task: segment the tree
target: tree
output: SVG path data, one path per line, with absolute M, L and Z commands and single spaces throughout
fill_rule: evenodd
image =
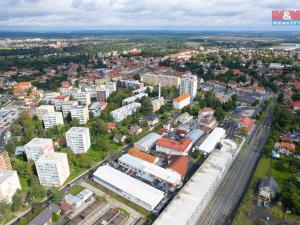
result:
M 18 194 L 20 193 L 16 193 L 13 197 L 12 199 L 12 203 L 11 207 L 12 211 L 16 212 L 17 211 L 21 208 L 22 204 L 22 200 L 20 195 Z
M 5 218 L 9 218 L 11 214 L 11 209 L 10 205 L 3 201 L 0 201 L 0 215 L 1 215 Z
M 29 193 L 30 197 L 34 199 L 35 198 L 42 198 L 46 197 L 46 191 L 42 186 L 38 185 L 34 185 L 34 187 L 33 185 Z
M 60 219 L 60 215 L 56 213 L 53 213 L 52 216 L 52 222 L 58 222 Z
M 51 193 L 52 195 L 52 202 L 56 204 L 59 204 L 60 203 L 62 199 L 62 195 L 59 191 L 55 190 L 50 191 L 53 193 Z
M 153 106 L 151 102 L 150 98 L 149 98 L 145 96 L 143 97 L 142 98 L 140 102 L 142 106 L 140 111 L 145 115 L 147 115 L 152 114 L 153 110 Z
M 296 92 L 298 93 L 293 94 L 292 99 L 295 101 L 300 101 L 300 92 Z
M 223 109 L 221 108 L 223 107 L 219 107 L 217 108 L 216 109 L 214 115 L 218 121 L 220 121 L 224 119 L 225 117 L 225 113 Z

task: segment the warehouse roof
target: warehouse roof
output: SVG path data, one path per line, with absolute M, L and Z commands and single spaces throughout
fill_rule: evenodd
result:
M 211 154 L 186 184 L 166 208 L 157 219 L 154 223 L 154 225 L 164 225 L 169 224 L 176 225 L 189 224 L 193 224 L 198 217 L 207 205 L 207 202 L 213 193 L 211 190 L 214 190 L 214 185 L 218 184 L 218 183 L 223 176 L 225 171 L 231 164 L 232 158 L 232 154 L 226 151 L 219 150 L 221 151 L 216 151 Z M 199 211 L 199 215 L 194 211 Z
M 148 134 L 135 143 L 134 146 L 137 148 L 143 148 L 140 150 L 148 149 L 146 148 L 151 148 L 155 143 L 155 142 L 161 138 L 161 135 L 160 135 L 156 133 L 152 132 Z
M 222 128 L 216 127 L 203 142 L 203 143 L 200 145 L 199 150 L 207 153 L 211 153 L 214 149 L 215 147 L 221 139 L 222 138 L 224 137 L 226 133 L 224 129 Z
M 108 165 L 99 167 L 93 174 L 97 178 L 99 178 L 122 191 L 127 193 L 132 196 L 150 205 L 153 210 L 156 207 L 164 197 L 164 192 L 161 191 L 147 184 L 136 179 L 113 168 Z
M 133 156 L 129 154 L 125 154 L 120 157 L 118 161 L 137 169 L 147 174 L 149 174 L 160 179 L 165 181 L 171 184 L 176 185 L 180 183 L 181 179 L 181 178 L 180 174 L 175 171 L 169 170 L 143 160 Z
M 204 133 L 201 129 L 194 129 L 190 131 L 185 137 L 190 139 L 194 145 L 195 141 L 196 142 L 201 138 Z
M 168 148 L 177 150 L 178 151 L 185 151 L 191 143 L 191 140 L 187 138 L 182 138 L 182 139 L 178 141 L 165 138 L 161 138 L 156 142 L 156 146 L 157 145 Z

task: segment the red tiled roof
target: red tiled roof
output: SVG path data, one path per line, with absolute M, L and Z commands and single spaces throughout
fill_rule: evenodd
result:
M 294 107 L 300 107 L 300 101 L 294 101 L 290 104 Z
M 248 126 L 252 126 L 254 122 L 253 121 L 251 118 L 248 117 L 244 117 L 240 119 L 240 123 L 241 122 L 247 125 Z
M 180 174 L 182 179 L 184 178 L 187 172 L 188 166 L 188 157 L 184 156 L 176 156 L 171 158 L 172 162 L 169 164 L 168 168 L 173 170 L 179 173 Z
M 62 95 L 55 97 L 55 99 L 58 99 L 63 100 L 69 97 L 67 96 L 60 96 Z
M 279 146 L 292 152 L 295 152 L 295 144 L 290 143 L 286 142 L 281 142 L 280 141 Z
M 132 148 L 128 150 L 128 153 L 131 155 L 141 159 L 150 163 L 155 163 L 157 160 L 157 158 L 151 155 L 141 151 L 139 149 L 135 148 Z
M 181 140 L 177 141 L 165 138 L 161 138 L 156 142 L 156 146 L 157 145 L 168 148 L 173 149 L 179 151 L 185 151 L 190 144 L 191 142 L 191 140 L 187 138 L 182 138 Z
M 116 128 L 115 123 L 114 122 L 110 122 L 108 123 L 107 124 L 107 129 L 112 129 Z
M 182 95 L 180 96 L 173 100 L 177 101 L 175 102 L 180 102 L 190 97 L 189 95 Z
M 167 133 L 167 130 L 163 128 L 162 128 L 156 133 L 161 134 Z

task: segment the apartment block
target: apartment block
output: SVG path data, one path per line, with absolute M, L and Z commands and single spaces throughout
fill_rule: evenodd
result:
M 98 86 L 97 86 L 96 90 L 97 94 L 97 101 L 104 102 L 106 102 L 111 93 L 112 93 L 116 91 L 116 83 L 114 82 L 107 82 L 106 84 L 102 84 Z
M 61 107 L 63 114 L 64 118 L 66 118 L 70 112 L 72 108 L 78 105 L 78 102 L 76 101 L 66 101 L 62 103 Z
M 30 160 L 36 161 L 40 157 L 45 154 L 49 154 L 54 152 L 54 148 L 52 139 L 40 138 L 35 138 L 33 139 L 25 145 L 24 146 L 27 159 Z
M 120 122 L 127 117 L 127 116 L 132 115 L 137 111 L 137 109 L 141 107 L 141 104 L 136 102 L 132 102 L 134 103 L 129 104 L 117 109 L 110 112 L 110 114 L 116 122 Z
M 17 190 L 21 190 L 21 187 L 18 175 L 17 176 L 17 171 L 13 170 L 6 170 L 0 169 L 0 202 L 3 201 L 7 202 L 8 203 L 12 203 L 12 199 Z
M 161 84 L 162 87 L 167 87 L 174 86 L 178 88 L 180 84 L 180 77 L 175 76 L 171 75 L 160 74 L 160 75 L 155 74 L 151 73 L 141 74 L 141 81 L 151 85 L 156 85 Z
M 86 124 L 88 122 L 89 118 L 89 113 L 88 106 L 78 106 L 80 105 L 73 107 L 70 112 L 71 112 L 72 121 L 74 119 L 78 119 L 81 125 L 82 124 Z
M 62 113 L 60 112 L 51 112 L 46 114 L 45 114 L 43 118 L 44 125 L 45 129 L 47 129 L 52 127 L 56 125 L 60 125 L 64 124 L 63 117 Z
M 91 143 L 90 136 L 89 128 L 81 127 L 71 127 L 66 133 L 66 138 L 67 146 L 71 148 L 71 149 L 75 154 L 79 154 L 87 152 L 90 147 Z
M 89 106 L 91 103 L 91 98 L 90 93 L 86 92 L 83 92 L 79 91 L 79 92 L 72 94 L 73 98 L 82 104 L 85 105 Z
M 36 108 L 36 114 L 39 120 L 42 120 L 44 115 L 48 113 L 55 112 L 54 106 L 52 105 L 42 105 Z
M 8 170 L 12 169 L 11 163 L 7 152 L 2 150 L 0 150 L 0 169 L 3 169 Z
M 197 76 L 191 75 L 183 75 L 181 78 L 179 90 L 180 90 L 180 95 L 184 95 L 185 94 L 191 96 L 192 99 L 196 97 L 197 91 Z
M 69 166 L 68 161 L 67 154 L 65 153 L 54 152 L 54 153 L 42 155 L 35 163 L 36 168 L 40 184 L 44 186 L 51 187 L 58 187 L 62 186 L 70 174 Z

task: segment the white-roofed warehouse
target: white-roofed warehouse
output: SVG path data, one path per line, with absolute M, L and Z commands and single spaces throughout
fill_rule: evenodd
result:
M 216 128 L 215 128 L 203 142 L 200 146 L 199 149 L 201 151 L 205 154 L 209 154 L 210 153 L 214 150 L 216 146 L 221 140 L 221 139 L 225 138 L 226 132 L 223 128 L 218 127 Z
M 149 152 L 151 148 L 155 145 L 155 142 L 161 138 L 161 135 L 160 135 L 156 133 L 152 132 L 148 134 L 135 143 L 134 142 L 134 147 L 146 152 Z
M 102 185 L 110 190 L 131 201 L 138 205 L 139 205 L 147 210 L 152 211 L 161 201 L 165 196 L 164 192 L 161 191 L 126 174 L 119 171 L 113 168 L 108 165 L 105 165 L 100 167 L 94 172 L 93 177 L 94 181 Z
M 159 179 L 170 184 L 174 186 L 180 185 L 181 181 L 181 177 L 180 174 L 174 171 L 166 169 L 156 165 L 143 160 L 133 156 L 129 154 L 123 154 L 118 160 L 119 164 L 135 171 L 141 173 L 148 175 L 156 179 Z
M 233 155 L 229 152 L 225 150 L 216 150 L 211 153 L 207 159 L 190 179 L 177 195 L 165 209 L 157 219 L 154 223 L 154 225 L 164 225 L 168 224 L 177 225 L 195 225 L 202 213 L 210 199 L 215 192 L 233 161 Z

